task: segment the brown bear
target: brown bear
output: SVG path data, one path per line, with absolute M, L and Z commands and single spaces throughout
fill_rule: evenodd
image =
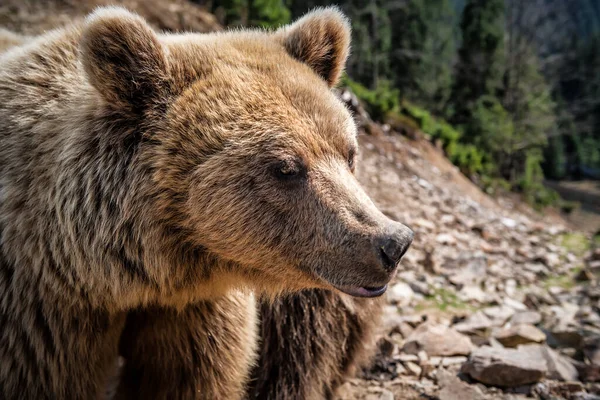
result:
M 120 8 L 103 8 L 81 22 L 33 39 L 0 55 L 0 326 L 0 398 L 70 399 L 101 397 L 120 352 L 126 360 L 117 394 L 118 398 L 240 398 L 256 352 L 256 315 L 252 291 L 268 297 L 309 288 L 333 289 L 358 297 L 381 296 L 412 239 L 411 229 L 384 216 L 373 204 L 353 176 L 357 144 L 351 116 L 329 89 L 337 82 L 350 46 L 347 20 L 335 9 L 321 9 L 276 32 L 242 31 L 212 34 L 156 34 L 143 19 Z

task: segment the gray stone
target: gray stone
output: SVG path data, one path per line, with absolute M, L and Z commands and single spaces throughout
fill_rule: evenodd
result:
M 576 381 L 579 375 L 577 370 L 567 357 L 563 356 L 547 346 L 540 346 L 543 357 L 546 361 L 548 370 L 547 377 L 551 379 L 562 381 Z
M 487 346 L 474 350 L 469 359 L 462 367 L 462 372 L 471 376 L 473 379 L 488 385 L 503 387 L 515 387 L 530 384 L 537 382 L 543 378 L 548 370 L 544 359 L 539 358 L 539 352 L 531 352 L 527 350 L 505 349 L 494 348 Z
M 506 347 L 516 347 L 520 345 L 531 343 L 541 343 L 545 341 L 546 337 L 544 332 L 532 325 L 526 324 L 519 324 L 506 327 L 494 332 L 493 337 Z
M 521 311 L 513 315 L 510 319 L 510 323 L 514 325 L 519 324 L 527 324 L 536 325 L 540 323 L 542 319 L 542 317 L 540 313 L 536 311 Z
M 370 389 L 371 393 L 365 394 L 367 395 L 363 398 L 366 400 L 394 400 L 394 396 L 393 393 L 386 389 L 380 388 L 376 388 L 376 390 L 374 389 Z
M 481 311 L 478 311 L 466 318 L 465 320 L 453 325 L 454 329 L 461 333 L 468 334 L 472 334 L 487 330 L 493 326 L 493 322 L 486 314 Z
M 483 313 L 492 320 L 494 325 L 499 326 L 503 325 L 505 322 L 515 314 L 515 310 L 509 306 L 504 305 L 500 306 L 494 306 L 483 309 Z
M 427 322 L 417 327 L 411 335 L 407 339 L 403 349 L 404 352 L 410 354 L 417 354 L 423 349 L 429 356 L 444 356 L 469 355 L 472 349 L 472 344 L 469 338 L 453 329 L 444 325 L 431 323 Z
M 485 278 L 487 274 L 487 261 L 485 257 L 479 257 L 468 260 L 466 266 L 461 265 L 461 269 L 449 277 L 451 283 L 460 288 L 464 286 L 479 286 Z M 466 262 L 462 260 L 456 261 L 461 263 Z
M 504 299 L 504 305 L 509 307 L 516 311 L 525 311 L 527 310 L 527 306 L 521 302 L 520 302 L 509 297 L 508 297 Z
M 403 363 L 406 370 L 409 375 L 417 376 L 418 377 L 421 375 L 422 371 L 421 367 L 417 364 L 413 362 L 406 362 L 404 363 Z
M 414 296 L 414 292 L 410 286 L 403 282 L 394 284 L 387 292 L 388 299 L 391 303 L 396 304 L 402 306 L 408 305 Z
M 443 370 L 438 370 L 436 378 L 441 389 L 438 395 L 439 400 L 485 400 L 486 397 L 482 390 L 476 385 L 470 385 L 462 381 L 455 375 L 442 369 Z

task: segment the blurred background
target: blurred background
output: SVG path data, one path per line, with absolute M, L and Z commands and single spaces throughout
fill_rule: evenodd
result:
M 314 7 L 336 4 L 350 17 L 353 30 L 353 50 L 337 93 L 353 112 L 359 128 L 361 149 L 357 177 L 384 213 L 414 228 L 415 242 L 403 260 L 401 270 L 388 291 L 378 353 L 373 366 L 340 387 L 339 399 L 408 399 L 600 399 L 600 127 L 600 0 L 213 0 L 0 0 L 0 28 L 31 37 L 83 17 L 99 5 L 120 4 L 138 13 L 159 30 L 209 32 L 235 27 L 275 28 L 296 19 Z
M 456 0 L 225 0 L 198 2 L 213 11 L 222 25 L 274 27 L 288 22 L 314 7 L 335 4 L 341 7 L 352 21 L 353 47 L 344 84 L 351 87 L 375 120 L 408 129 L 418 129 L 435 141 L 455 165 L 489 194 L 499 191 L 515 191 L 537 209 L 554 206 L 567 213 L 574 213 L 572 220 L 585 229 L 600 230 L 600 102 L 600 2 L 596 0 L 492 0 L 478 1 Z

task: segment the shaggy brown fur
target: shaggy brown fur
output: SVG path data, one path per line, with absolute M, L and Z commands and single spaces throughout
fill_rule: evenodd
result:
M 131 312 L 128 316 L 120 345 L 121 353 L 126 360 L 122 373 L 117 398 L 125 400 L 140 399 L 191 399 L 201 397 L 207 399 L 225 399 L 242 397 L 249 370 L 239 365 L 249 365 L 255 360 L 256 334 L 255 304 L 251 296 L 237 293 L 226 297 L 189 306 L 181 312 L 166 308 L 152 308 Z
M 248 391 L 248 399 L 273 400 L 291 400 L 302 399 L 313 400 L 333 398 L 336 388 L 348 377 L 367 364 L 373 349 L 380 318 L 383 299 L 359 299 L 323 290 L 309 290 L 277 299 L 274 304 L 262 303 L 260 310 L 262 322 L 261 335 L 262 343 L 260 349 L 258 362 L 253 372 Z
M 236 287 L 249 287 L 266 294 L 314 288 L 336 288 L 360 293 L 388 282 L 397 261 L 411 241 L 412 232 L 382 215 L 358 185 L 351 171 L 356 150 L 355 128 L 347 111 L 327 88 L 336 82 L 346 57 L 349 33 L 346 20 L 335 10 L 320 10 L 275 33 L 247 31 L 206 35 L 157 35 L 142 18 L 116 7 L 99 10 L 84 22 L 50 33 L 0 54 L 0 326 L 0 398 L 86 398 L 100 396 L 120 348 L 128 356 L 121 395 L 143 392 L 139 385 L 152 379 L 157 396 L 174 388 L 162 368 L 177 368 L 190 380 L 177 395 L 230 399 L 238 398 L 253 357 L 252 314 L 247 301 L 225 297 Z M 150 361 L 169 350 L 175 360 Z

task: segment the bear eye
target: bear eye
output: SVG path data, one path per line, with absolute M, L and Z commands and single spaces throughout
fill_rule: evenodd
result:
M 280 180 L 290 180 L 298 177 L 301 175 L 302 169 L 298 163 L 290 161 L 281 161 L 274 166 L 274 176 Z
M 347 162 L 348 162 L 348 165 L 351 171 L 354 171 L 355 167 L 355 164 L 356 152 L 354 149 L 350 149 Z

